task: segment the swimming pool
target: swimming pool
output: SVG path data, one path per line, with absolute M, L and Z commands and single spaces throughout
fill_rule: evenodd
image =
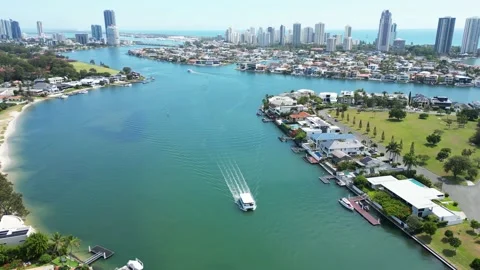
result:
M 297 124 L 292 124 L 290 125 L 289 125 L 292 130 L 296 130 L 300 128 L 301 127 Z
M 418 186 L 423 187 L 427 187 L 418 181 L 414 179 L 410 179 L 408 180 Z

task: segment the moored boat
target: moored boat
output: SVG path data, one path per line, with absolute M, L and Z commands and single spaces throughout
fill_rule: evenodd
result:
M 353 211 L 354 209 L 353 205 L 351 203 L 347 198 L 344 197 L 338 200 L 340 204 L 346 208 L 347 209 Z
M 144 267 L 143 262 L 142 262 L 138 259 L 134 259 L 136 260 L 129 260 L 126 265 L 120 268 L 116 268 L 116 270 L 143 270 Z

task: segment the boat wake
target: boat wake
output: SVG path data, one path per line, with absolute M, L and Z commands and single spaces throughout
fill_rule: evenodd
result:
M 227 161 L 229 162 L 216 162 L 226 183 L 231 193 L 233 198 L 236 202 L 240 197 L 240 194 L 245 193 L 251 193 L 250 190 L 242 173 L 236 162 Z

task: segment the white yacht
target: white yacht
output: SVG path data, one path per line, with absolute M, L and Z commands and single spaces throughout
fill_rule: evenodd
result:
M 134 260 L 129 260 L 127 264 L 127 265 L 124 266 L 120 268 L 116 268 L 116 270 L 143 270 L 144 267 L 142 262 L 140 260 L 136 259 Z
M 62 99 L 66 99 L 70 96 L 64 94 L 58 97 Z
M 189 69 L 186 71 L 189 73 L 193 73 L 193 70 Z
M 130 83 L 128 83 L 123 86 L 125 87 L 131 87 L 133 85 Z
M 241 193 L 239 199 L 238 197 L 237 203 L 242 211 L 253 211 L 255 210 L 257 206 L 255 201 L 250 193 Z
M 343 197 L 344 198 L 339 199 L 339 203 L 347 209 L 353 211 L 354 209 L 353 205 L 350 202 L 347 198 Z
M 82 90 L 77 93 L 81 94 L 88 94 L 88 91 L 86 90 Z

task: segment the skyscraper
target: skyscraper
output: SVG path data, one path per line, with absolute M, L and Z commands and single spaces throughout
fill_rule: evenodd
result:
M 116 46 L 120 44 L 119 37 L 119 35 L 117 27 L 113 25 L 112 25 L 108 27 L 106 33 L 107 40 L 107 44 L 111 46 Z
M 0 19 L 0 39 L 6 39 L 6 35 L 5 24 L 3 19 Z
M 115 13 L 113 10 L 104 10 L 104 14 L 105 28 L 106 32 L 108 28 L 108 27 L 114 25 L 112 26 L 116 26 L 116 22 Z
M 286 38 L 285 33 L 286 35 L 286 30 L 284 25 L 281 25 L 280 27 L 280 31 L 279 35 L 280 39 L 279 40 L 279 44 L 283 46 L 286 42 Z
M 101 25 L 91 25 L 91 32 L 92 38 L 96 40 L 96 41 L 100 41 L 101 40 L 103 36 L 102 32 L 102 28 Z
M 456 19 L 451 17 L 442 17 L 444 18 L 439 18 L 436 36 L 435 47 L 435 51 L 439 54 L 447 54 L 449 53 L 451 48 L 454 30 L 455 24 Z
M 313 42 L 313 28 L 311 27 L 306 27 L 303 29 L 302 42 L 305 43 L 309 43 Z
M 85 45 L 88 43 L 88 34 L 75 34 L 75 38 L 76 42 L 80 44 Z
M 329 52 L 334 52 L 336 48 L 336 39 L 332 37 L 327 39 L 327 44 L 326 51 Z
M 352 38 L 350 37 L 345 37 L 343 41 L 343 50 L 348 51 L 350 51 L 352 48 Z
M 268 46 L 269 44 L 270 46 L 274 44 L 275 36 L 275 29 L 273 27 L 269 27 L 268 26 L 267 31 L 269 34 Z
M 382 13 L 381 18 L 379 24 L 379 29 L 377 37 L 377 50 L 386 52 L 389 51 L 390 37 L 392 21 L 392 15 L 390 11 L 385 9 Z
M 11 20 L 4 20 L 4 26 L 6 35 L 6 39 L 11 39 L 12 37 L 12 33 Z
M 43 37 L 43 26 L 41 21 L 37 21 L 37 33 L 39 37 Z
M 395 23 L 393 23 L 391 27 L 390 36 L 390 46 L 394 45 L 393 44 L 393 42 L 397 37 L 397 24 Z
M 325 24 L 323 23 L 319 23 L 315 24 L 315 38 L 314 43 L 317 45 L 324 45 L 325 43 L 325 37 L 324 39 L 325 31 Z
M 462 54 L 467 53 L 475 53 L 477 52 L 480 35 L 480 18 L 478 17 L 472 17 L 466 19 L 463 36 L 462 42 L 461 51 Z
M 293 33 L 292 42 L 293 46 L 299 46 L 301 43 L 301 34 L 302 28 L 301 30 L 301 25 L 300 23 L 297 23 L 293 24 Z
M 22 35 L 19 23 L 18 21 L 12 21 L 11 19 L 11 28 L 12 38 L 15 39 L 21 39 L 22 37 Z
M 345 28 L 345 32 L 344 34 L 345 38 L 350 38 L 352 35 L 352 27 L 348 25 L 346 25 Z

